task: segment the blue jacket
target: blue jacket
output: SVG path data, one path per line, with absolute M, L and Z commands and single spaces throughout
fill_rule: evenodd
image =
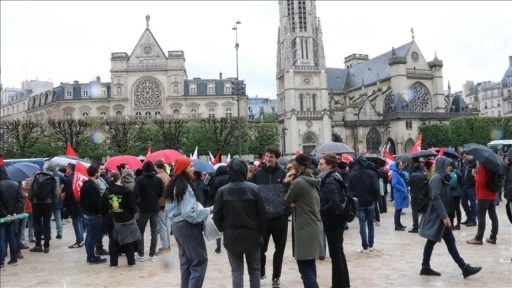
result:
M 408 208 L 409 204 L 408 190 L 405 181 L 404 176 L 405 178 L 404 172 L 397 168 L 396 163 L 392 163 L 389 168 L 392 172 L 391 184 L 393 188 L 393 192 L 395 209 L 399 209 Z
M 165 213 L 171 223 L 174 223 L 185 220 L 193 224 L 196 224 L 205 221 L 209 215 L 209 209 L 202 206 L 197 200 L 191 187 L 189 185 L 187 191 L 184 195 L 183 198 L 179 203 L 176 199 L 175 201 L 166 200 Z

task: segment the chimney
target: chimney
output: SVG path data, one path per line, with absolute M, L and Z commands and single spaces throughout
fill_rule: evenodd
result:
M 78 80 L 74 80 L 73 83 L 75 84 L 79 84 L 79 81 Z
M 509 66 L 512 66 L 512 56 L 509 56 Z
M 98 83 L 102 81 L 101 80 L 100 76 L 98 76 L 97 75 L 96 80 Z
M 219 79 L 222 80 L 222 72 L 219 72 Z M 512 56 L 511 55 L 511 57 L 512 57 Z

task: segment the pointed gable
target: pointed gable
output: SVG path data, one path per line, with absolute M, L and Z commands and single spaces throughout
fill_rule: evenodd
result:
M 133 64 L 138 64 L 143 63 L 147 64 L 151 63 L 166 62 L 167 58 L 164 52 L 149 28 L 149 19 L 147 16 L 147 26 L 134 48 L 128 59 L 128 63 Z

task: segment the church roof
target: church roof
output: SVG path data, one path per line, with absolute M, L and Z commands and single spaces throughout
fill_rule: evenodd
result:
M 348 90 L 359 88 L 363 85 L 369 85 L 381 79 L 385 79 L 391 77 L 390 68 L 387 60 L 392 57 L 392 50 L 385 53 L 368 60 L 349 69 L 335 68 L 326 68 L 327 76 L 328 88 L 338 92 Z M 412 41 L 394 49 L 397 57 L 405 57 L 414 42 Z

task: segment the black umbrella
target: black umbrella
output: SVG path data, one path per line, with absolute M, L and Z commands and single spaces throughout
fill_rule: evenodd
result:
M 386 160 L 382 157 L 376 154 L 366 154 L 362 156 L 366 157 L 365 158 L 374 163 L 375 163 L 376 167 L 384 167 L 386 163 Z
M 438 153 L 435 152 L 430 150 L 421 150 L 417 152 L 411 154 L 411 159 L 423 157 L 426 158 L 430 157 L 434 157 L 438 156 Z
M 32 175 L 41 170 L 39 166 L 35 164 L 27 162 L 19 162 L 21 163 L 16 163 L 7 167 L 6 169 L 7 173 L 11 180 L 16 182 L 25 180 L 26 179 L 31 177 Z
M 488 148 L 482 145 L 474 143 L 468 143 L 464 145 L 464 149 L 471 155 L 480 163 L 496 173 L 503 175 L 505 174 L 505 165 L 502 159 L 500 159 L 498 155 Z
M 287 164 L 288 164 L 293 160 L 281 157 L 277 159 L 277 163 L 284 168 L 286 168 Z
M 344 143 L 340 142 L 329 142 L 318 146 L 313 150 L 312 154 L 314 155 L 318 155 L 326 153 L 333 153 L 337 154 L 344 153 L 354 153 L 354 151 L 351 147 Z
M 393 156 L 395 160 L 396 161 L 409 162 L 413 161 L 412 160 L 411 154 L 407 153 L 405 154 L 398 154 Z
M 511 224 L 512 224 L 512 201 L 508 201 L 505 207 L 506 209 L 507 216 Z

